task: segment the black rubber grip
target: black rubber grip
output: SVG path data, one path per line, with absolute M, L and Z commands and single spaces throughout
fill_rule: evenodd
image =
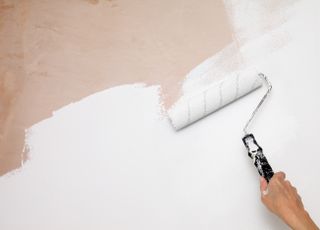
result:
M 268 183 L 274 174 L 272 168 L 268 162 L 267 159 L 263 153 L 263 149 L 259 146 L 254 137 L 253 134 L 248 134 L 242 138 L 244 144 L 247 149 L 249 157 L 254 160 L 253 161 L 253 162 L 259 173 L 259 174 L 265 178 Z

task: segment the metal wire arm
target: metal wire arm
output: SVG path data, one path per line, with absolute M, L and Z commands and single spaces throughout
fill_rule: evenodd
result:
M 248 134 L 247 130 L 255 115 L 267 97 L 270 93 L 272 89 L 272 86 L 270 82 L 267 77 L 263 73 L 259 73 L 258 76 L 262 78 L 264 80 L 268 87 L 267 91 L 264 95 L 255 109 L 252 113 L 250 118 L 247 122 L 244 128 L 243 129 L 243 130 L 246 136 Z

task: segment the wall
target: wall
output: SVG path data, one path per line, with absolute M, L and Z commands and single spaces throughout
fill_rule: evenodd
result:
M 258 175 L 241 142 L 243 125 L 263 93 L 263 89 L 257 91 L 185 129 L 179 132 L 173 130 L 164 113 L 158 86 L 136 84 L 120 86 L 102 91 L 56 111 L 51 118 L 39 122 L 28 130 L 26 141 L 31 156 L 21 169 L 0 178 L 0 225 L 2 229 L 199 229 L 286 229 L 279 219 L 268 212 L 260 202 Z M 320 204 L 319 192 L 320 187 L 317 148 L 317 131 L 320 127 L 318 62 L 319 58 L 319 31 L 315 28 L 319 18 L 319 3 L 315 1 L 294 1 L 282 9 L 285 16 L 282 22 L 271 30 L 257 30 L 251 34 L 238 24 L 239 29 L 249 39 L 238 39 L 243 61 L 268 75 L 275 88 L 251 128 L 274 169 L 286 171 L 288 177 L 297 188 L 304 201 L 306 207 L 319 225 L 320 221 L 318 215 Z M 257 5 L 248 3 L 243 9 L 257 9 Z M 269 28 L 262 21 L 263 28 Z

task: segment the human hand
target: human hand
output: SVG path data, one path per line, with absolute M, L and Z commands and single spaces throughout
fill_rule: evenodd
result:
M 285 180 L 286 175 L 282 172 L 279 172 L 274 174 L 268 185 L 266 180 L 261 176 L 260 180 L 261 200 L 268 209 L 272 212 L 279 217 L 294 230 L 319 230 L 315 224 L 312 220 L 309 215 L 305 210 L 301 198 L 298 194 L 296 188 L 292 186 L 288 180 Z

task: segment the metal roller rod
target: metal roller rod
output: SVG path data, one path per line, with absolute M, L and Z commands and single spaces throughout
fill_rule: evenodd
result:
M 247 122 L 243 129 L 243 130 L 246 136 L 248 134 L 248 130 L 247 132 L 248 127 L 252 121 L 256 114 L 259 109 L 270 93 L 272 89 L 272 86 L 270 82 L 267 77 L 262 73 L 257 74 L 264 80 L 268 87 L 267 91 L 264 95 L 255 109 L 252 113 L 250 118 Z

